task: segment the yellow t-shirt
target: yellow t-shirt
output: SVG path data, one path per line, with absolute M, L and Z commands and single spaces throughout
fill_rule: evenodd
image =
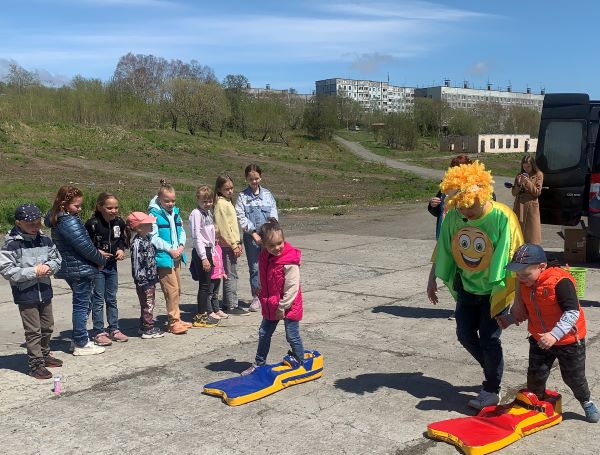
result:
M 232 247 L 232 248 L 241 243 L 239 226 L 235 209 L 231 201 L 222 196 L 218 196 L 214 208 L 214 223 L 218 230 L 222 238 L 227 244 L 222 246 Z

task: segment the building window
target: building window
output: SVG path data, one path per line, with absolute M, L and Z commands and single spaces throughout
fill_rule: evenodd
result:
M 513 143 L 514 148 L 518 148 L 519 144 L 518 146 L 519 143 L 518 138 L 514 138 Z
M 490 149 L 495 149 L 495 139 L 493 138 L 491 139 L 490 140 Z
M 503 148 L 503 140 L 501 137 L 498 141 L 498 148 L 501 149 Z
M 507 149 L 511 148 L 511 142 L 510 138 L 507 138 L 506 141 L 506 147 Z

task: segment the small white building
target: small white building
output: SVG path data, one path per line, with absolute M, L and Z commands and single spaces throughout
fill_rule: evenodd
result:
M 482 134 L 475 136 L 446 136 L 441 139 L 440 144 L 440 151 L 459 154 L 488 153 L 535 153 L 537 146 L 537 138 L 532 138 L 527 134 Z

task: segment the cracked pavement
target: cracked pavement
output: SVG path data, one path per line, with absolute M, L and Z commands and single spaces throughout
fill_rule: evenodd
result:
M 440 290 L 440 303 L 435 307 L 427 301 L 425 290 L 433 241 L 433 220 L 421 204 L 361 209 L 341 217 L 318 215 L 283 215 L 288 240 L 303 251 L 302 282 L 306 313 L 300 329 L 306 347 L 324 354 L 324 377 L 239 407 L 229 407 L 216 398 L 201 394 L 203 384 L 232 376 L 243 370 L 254 357 L 260 314 L 231 318 L 214 329 L 193 329 L 186 335 L 144 341 L 137 337 L 138 304 L 130 274 L 128 259 L 120 265 L 119 311 L 122 330 L 132 337 L 128 343 L 115 344 L 100 356 L 74 357 L 66 353 L 70 331 L 70 293 L 62 280 L 55 280 L 55 330 L 51 346 L 66 365 L 53 371 L 62 376 L 64 392 L 58 399 L 51 391 L 53 380 L 37 381 L 28 376 L 21 323 L 7 283 L 0 284 L 0 436 L 3 453 L 35 454 L 136 453 L 294 454 L 312 452 L 327 454 L 457 454 L 455 447 L 423 437 L 429 422 L 471 414 L 465 403 L 477 393 L 482 379 L 481 369 L 456 341 L 452 299 L 445 289 Z M 564 423 L 528 437 L 504 449 L 505 454 L 560 453 L 570 451 L 590 455 L 600 443 L 599 431 L 581 419 L 582 410 L 554 369 L 548 385 L 563 394 Z M 587 277 L 587 294 L 583 304 L 588 322 L 587 376 L 593 395 L 600 400 L 598 337 L 600 325 L 600 272 L 590 267 Z M 504 397 L 508 400 L 524 385 L 527 363 L 526 329 L 511 327 L 502 335 L 506 367 L 503 384 Z M 195 311 L 196 282 L 183 270 L 183 318 L 190 321 Z M 277 363 L 287 350 L 282 323 L 274 335 L 269 360 Z M 239 267 L 239 298 L 248 300 L 247 268 L 242 260 Z M 545 245 L 556 252 L 562 246 L 553 227 L 544 226 Z M 164 322 L 165 309 L 162 293 L 158 290 L 156 315 Z

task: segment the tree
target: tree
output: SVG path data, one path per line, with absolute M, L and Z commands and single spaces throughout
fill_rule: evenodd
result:
M 237 75 L 229 74 L 223 80 L 223 85 L 229 105 L 231 116 L 229 120 L 229 124 L 231 128 L 238 131 L 244 139 L 247 138 L 248 129 L 249 101 L 249 96 L 246 90 L 250 85 L 248 80 L 244 75 L 238 74 Z
M 509 109 L 507 113 L 504 130 L 506 133 L 517 134 L 528 134 L 533 137 L 537 137 L 539 130 L 541 116 L 538 111 L 524 107 L 518 106 L 514 106 Z
M 470 111 L 462 109 L 453 109 L 450 115 L 447 127 L 447 130 L 450 135 L 465 136 L 477 135 L 479 128 L 479 122 L 477 117 Z
M 12 62 L 9 65 L 9 72 L 7 77 L 8 85 L 15 89 L 18 94 L 21 94 L 25 89 L 35 85 L 39 85 L 39 80 L 36 73 L 28 71 L 16 63 Z
M 440 136 L 443 127 L 447 125 L 448 117 L 450 112 L 450 108 L 446 102 L 434 100 L 427 98 L 416 98 L 414 101 L 413 113 L 414 119 L 421 136 L 425 137 Z
M 277 96 L 271 95 L 269 96 L 264 96 L 259 99 L 253 99 L 251 102 L 251 123 L 253 131 L 257 132 L 261 141 L 272 140 L 276 137 L 280 138 L 286 145 L 289 145 L 288 141 L 285 136 L 285 132 L 288 127 L 287 108 L 284 100 Z
M 362 111 L 361 106 L 359 102 L 350 98 L 344 96 L 340 96 L 336 98 L 337 102 L 337 107 L 340 123 L 344 124 L 345 128 L 348 129 L 353 126 L 359 123 L 359 119 L 361 115 Z
M 404 113 L 391 113 L 386 116 L 385 125 L 382 130 L 381 134 L 387 146 L 398 149 L 406 150 L 410 150 L 416 147 L 419 134 L 418 128 L 410 114 Z
M 336 98 L 333 96 L 317 95 L 312 101 L 307 104 L 304 114 L 303 121 L 303 126 L 307 129 L 308 133 L 318 138 L 330 139 L 335 129 L 339 127 L 339 122 L 337 114 Z

